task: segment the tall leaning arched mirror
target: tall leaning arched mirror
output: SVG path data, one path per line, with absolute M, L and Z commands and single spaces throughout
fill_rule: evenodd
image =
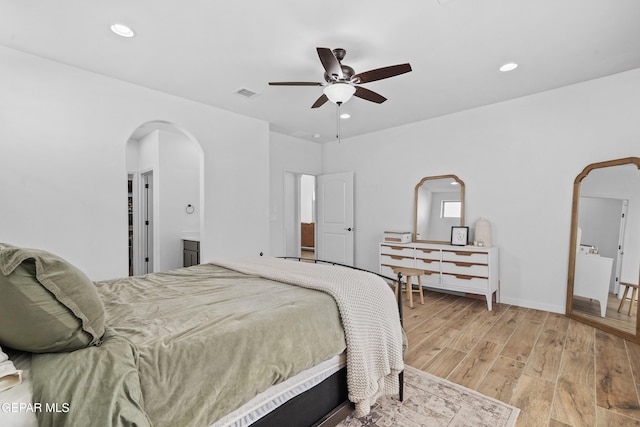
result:
M 444 243 L 450 243 L 451 226 L 464 226 L 464 211 L 465 187 L 464 182 L 455 175 L 441 175 L 423 178 L 415 187 L 415 207 L 413 240 L 417 242 Z
M 566 314 L 575 319 L 631 340 L 640 342 L 637 302 L 640 271 L 640 158 L 630 157 L 588 165 L 575 179 L 574 185 Z

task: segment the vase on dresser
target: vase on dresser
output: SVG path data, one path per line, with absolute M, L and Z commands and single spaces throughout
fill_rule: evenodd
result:
M 479 246 L 490 247 L 492 246 L 492 238 L 491 223 L 485 218 L 481 217 L 475 222 L 474 227 L 474 240 Z

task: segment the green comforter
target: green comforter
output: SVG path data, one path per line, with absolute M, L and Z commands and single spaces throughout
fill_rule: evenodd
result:
M 208 264 L 168 272 L 95 283 L 107 310 L 107 324 L 120 335 L 117 339 L 132 342 L 136 348 L 122 353 L 138 352 L 138 370 L 145 410 L 154 426 L 208 426 L 272 385 L 282 381 L 345 350 L 345 340 L 337 307 L 332 297 L 322 292 L 302 288 L 239 273 Z M 101 380 L 103 373 L 109 378 L 110 367 L 129 361 L 120 362 L 89 357 L 81 362 L 81 354 L 87 350 L 97 354 L 110 342 L 106 340 L 102 346 L 71 353 L 67 367 L 57 357 L 54 365 L 48 367 L 48 381 L 57 374 L 64 378 L 75 365 L 83 378 L 93 372 L 95 381 L 68 393 L 76 398 L 85 393 L 89 399 L 114 393 L 120 384 Z M 78 407 L 92 423 L 67 423 L 73 425 L 111 426 L 142 425 L 144 420 L 129 422 L 106 422 L 101 416 L 102 407 L 91 400 L 82 404 L 73 404 L 66 416 L 71 417 Z M 39 368 L 40 362 L 34 359 L 34 382 L 39 383 L 38 378 L 45 368 Z

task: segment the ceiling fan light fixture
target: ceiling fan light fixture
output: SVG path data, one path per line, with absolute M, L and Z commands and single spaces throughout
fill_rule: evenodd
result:
M 355 86 L 345 83 L 335 83 L 325 87 L 323 92 L 327 97 L 330 101 L 336 104 L 341 104 L 346 102 L 352 97 L 356 90 Z

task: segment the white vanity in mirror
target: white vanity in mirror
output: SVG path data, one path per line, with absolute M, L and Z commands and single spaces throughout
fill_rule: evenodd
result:
M 575 260 L 574 291 L 573 295 L 576 296 L 597 300 L 600 306 L 601 317 L 605 318 L 607 306 L 613 262 L 613 258 L 604 257 L 596 254 L 591 254 L 577 253 Z
M 499 251 L 497 247 L 454 246 L 447 244 L 416 242 L 403 244 L 379 243 L 380 273 L 391 277 L 395 276 L 391 267 L 408 267 L 423 270 L 422 281 L 424 287 L 440 290 L 466 294 L 484 295 L 487 302 L 488 309 L 492 310 L 493 293 L 497 294 L 496 299 L 499 303 Z

